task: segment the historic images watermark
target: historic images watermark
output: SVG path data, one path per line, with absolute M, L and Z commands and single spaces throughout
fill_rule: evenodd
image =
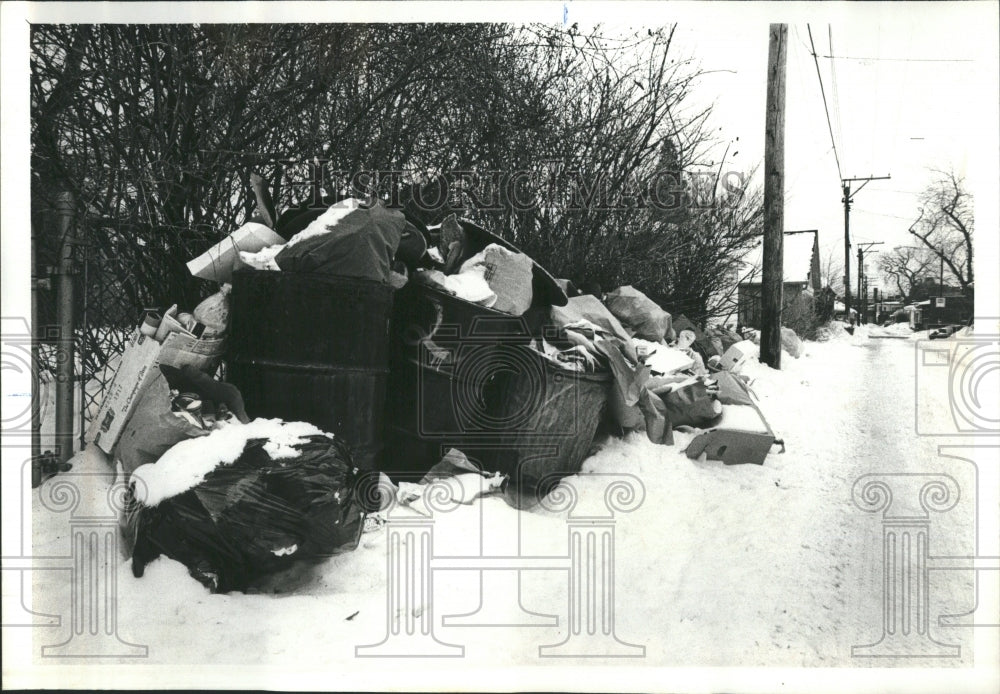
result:
M 33 406 L 44 402 L 51 384 L 42 377 L 43 369 L 36 359 L 27 320 L 3 318 L 2 356 L 5 379 L 3 431 L 3 458 L 6 465 L 16 456 L 21 462 L 16 494 L 5 489 L 5 503 L 13 502 L 4 517 L 18 521 L 16 544 L 5 538 L 2 572 L 4 583 L 3 629 L 6 637 L 15 637 L 15 630 L 29 630 L 40 658 L 69 659 L 147 658 L 148 646 L 131 643 L 119 633 L 117 573 L 120 561 L 118 519 L 125 489 L 122 484 L 111 484 L 110 475 L 99 473 L 64 472 L 42 484 L 34 496 L 32 472 L 40 461 L 19 454 L 30 450 L 32 434 L 37 432 L 38 422 L 32 419 Z M 36 501 L 48 512 L 66 516 L 68 527 L 58 550 L 42 554 L 35 551 L 32 533 L 32 511 Z M 58 613 L 46 613 L 29 606 L 33 583 L 47 572 L 70 572 L 69 591 Z M 55 360 L 70 353 L 57 334 L 45 336 L 46 346 L 55 349 Z M 17 384 L 14 390 L 7 390 L 7 382 Z
M 974 481 L 963 489 L 953 475 L 942 472 L 912 473 L 878 473 L 861 476 L 855 483 L 851 496 L 856 506 L 867 512 L 882 512 L 882 613 L 881 636 L 876 642 L 852 647 L 853 657 L 898 658 L 961 658 L 961 646 L 950 642 L 943 630 L 952 627 L 1000 627 L 1000 586 L 995 578 L 1000 568 L 1000 545 L 995 508 L 983 501 L 1000 486 L 999 446 L 970 444 L 938 447 L 939 460 L 952 466 L 958 461 L 972 467 L 961 470 Z M 915 398 L 916 434 L 929 437 L 996 436 L 1000 433 L 996 388 L 1000 367 L 1000 336 L 981 330 L 997 324 L 996 319 L 975 319 L 980 331 L 945 341 L 919 341 L 915 346 L 916 387 Z M 935 554 L 931 541 L 933 516 L 951 511 L 963 495 L 971 495 L 973 554 Z M 931 571 L 973 572 L 973 608 L 962 614 L 933 614 Z
M 615 534 L 616 514 L 631 512 L 641 505 L 646 494 L 640 479 L 631 475 L 601 475 L 603 509 L 597 512 L 590 503 L 580 504 L 580 494 L 571 478 L 564 479 L 540 502 L 547 511 L 566 512 L 566 553 L 559 555 L 533 555 L 520 552 L 520 522 L 490 522 L 485 505 L 480 503 L 483 539 L 493 537 L 494 542 L 482 542 L 478 556 L 454 556 L 434 547 L 435 520 L 456 508 L 453 487 L 447 480 L 428 483 L 422 501 L 433 516 L 418 516 L 393 503 L 387 508 L 385 636 L 379 643 L 356 646 L 355 657 L 464 658 L 466 647 L 441 632 L 449 627 L 472 627 L 514 629 L 559 625 L 557 616 L 537 614 L 523 608 L 520 574 L 525 571 L 557 571 L 566 577 L 566 621 L 562 640 L 538 647 L 538 658 L 644 658 L 646 647 L 628 642 L 617 633 L 615 622 L 617 566 Z M 436 608 L 433 578 L 438 571 L 472 571 L 480 574 L 480 606 L 471 613 L 442 616 Z
M 481 213 L 509 211 L 520 212 L 541 209 L 555 209 L 565 213 L 582 210 L 655 210 L 663 212 L 737 204 L 750 179 L 743 171 L 687 171 L 660 169 L 631 176 L 625 180 L 613 180 L 606 171 L 569 168 L 560 159 L 545 160 L 529 168 L 506 170 L 470 170 L 457 169 L 439 172 L 408 170 L 374 170 L 348 171 L 329 168 L 330 161 L 317 158 L 310 161 L 290 159 L 275 162 L 285 169 L 285 177 L 301 199 L 316 207 L 326 207 L 322 191 L 343 192 L 384 201 L 389 207 L 401 207 L 405 202 L 424 212 L 469 208 Z
M 68 521 L 68 553 L 43 556 L 33 552 L 18 561 L 20 572 L 70 571 L 69 602 L 64 613 L 52 622 L 23 624 L 18 626 L 40 627 L 61 626 L 68 611 L 69 631 L 60 638 L 54 634 L 52 643 L 46 634 L 39 651 L 42 658 L 99 659 L 147 658 L 150 649 L 145 645 L 131 643 L 123 636 L 118 618 L 118 573 L 121 561 L 118 520 L 124 509 L 125 485 L 120 482 L 108 485 L 108 474 L 65 472 L 40 486 L 38 501 L 49 513 L 64 514 Z M 31 494 L 29 487 L 25 506 L 30 510 Z
M 999 318 L 977 318 L 975 322 L 980 328 L 980 332 L 960 333 L 947 340 L 921 340 L 915 346 L 915 368 L 916 432 L 923 436 L 996 436 L 1000 431 L 1000 403 L 995 396 L 1000 383 L 1000 335 L 981 330 L 998 325 Z M 940 416 L 942 407 L 946 408 L 948 416 Z
M 865 475 L 856 481 L 852 495 L 855 504 L 866 512 L 882 512 L 882 634 L 876 643 L 852 646 L 852 657 L 959 657 L 960 646 L 938 642 L 931 633 L 929 572 L 933 559 L 930 550 L 930 512 L 946 512 L 957 504 L 960 492 L 958 485 L 952 477 L 942 474 L 920 474 L 899 473 Z
M 38 347 L 34 342 L 26 319 L 22 317 L 2 317 L 0 321 L 0 356 L 2 363 L 3 381 L 2 429 L 5 448 L 29 447 L 32 435 L 37 432 L 38 422 L 34 421 L 33 414 L 46 399 L 49 391 L 54 385 L 55 374 L 46 379 L 46 369 L 41 365 L 35 351 Z M 69 358 L 71 344 L 61 334 L 57 327 L 51 326 L 43 341 L 50 353 L 52 366 Z
M 395 421 L 417 441 L 430 442 L 432 454 L 454 448 L 485 470 L 506 470 L 503 493 L 517 506 L 538 504 L 547 511 L 565 514 L 566 540 L 565 553 L 536 555 L 524 550 L 521 513 L 496 513 L 489 504 L 478 504 L 479 541 L 477 554 L 459 556 L 435 547 L 435 520 L 455 509 L 455 478 L 432 481 L 423 490 L 423 504 L 432 515 L 422 517 L 392 503 L 386 511 L 386 636 L 380 643 L 357 646 L 357 657 L 465 657 L 465 647 L 440 634 L 449 627 L 522 628 L 559 625 L 559 616 L 539 614 L 525 608 L 521 591 L 523 571 L 554 571 L 565 577 L 566 620 L 561 641 L 539 647 L 537 657 L 644 658 L 646 648 L 621 638 L 616 630 L 616 514 L 632 512 L 644 502 L 645 490 L 640 479 L 632 475 L 587 475 L 589 488 L 598 480 L 601 491 L 590 488 L 582 495 L 573 478 L 560 478 L 561 468 L 581 458 L 580 440 L 592 440 L 597 416 L 583 402 L 583 374 L 552 366 L 526 344 L 529 326 L 520 318 L 481 316 L 465 327 L 446 321 L 448 308 L 432 301 L 425 311 L 413 311 L 411 324 L 401 327 L 405 356 L 417 385 L 417 399 Z M 479 573 L 479 608 L 464 614 L 441 615 L 434 598 L 434 574 L 442 570 Z M 478 488 L 459 492 L 469 499 L 487 488 L 488 478 L 464 474 L 464 482 Z

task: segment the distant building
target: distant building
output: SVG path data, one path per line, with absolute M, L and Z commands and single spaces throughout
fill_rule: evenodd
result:
M 813 298 L 821 289 L 818 230 L 788 232 L 784 233 L 783 254 L 784 282 L 783 293 L 783 313 L 793 314 L 805 303 L 811 304 Z M 745 262 L 748 266 L 757 268 L 757 272 L 738 286 L 738 314 L 740 327 L 761 329 L 761 287 L 762 245 L 758 246 L 749 253 Z M 783 320 L 787 325 L 789 320 Z
M 910 301 L 919 301 L 935 297 L 946 296 L 962 296 L 964 292 L 961 287 L 953 286 L 946 283 L 942 285 L 937 276 L 928 275 L 915 283 L 911 289 L 910 296 Z
M 915 330 L 932 329 L 954 324 L 966 325 L 974 316 L 974 296 L 952 295 L 931 298 L 914 304 L 908 315 L 911 328 Z

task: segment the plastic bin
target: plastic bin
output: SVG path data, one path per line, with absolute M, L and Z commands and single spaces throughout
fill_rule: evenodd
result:
M 431 346 L 440 340 L 443 346 L 454 346 L 473 339 L 479 344 L 511 342 L 527 344 L 533 334 L 538 334 L 549 319 L 549 308 L 545 306 L 532 307 L 521 316 L 514 316 L 486 307 L 471 303 L 436 287 L 411 281 L 397 292 L 394 302 L 391 339 L 393 363 L 398 359 L 418 359 L 420 345 Z
M 393 309 L 389 389 L 390 396 L 386 406 L 387 448 L 382 469 L 399 479 L 418 479 L 441 458 L 448 448 L 484 436 L 496 436 L 498 432 L 483 429 L 483 420 L 495 375 L 500 346 L 513 344 L 526 345 L 548 320 L 548 307 L 538 306 L 518 317 L 465 301 L 438 288 L 418 283 L 410 283 L 397 292 Z
M 568 298 L 552 277 L 536 264 L 533 273 L 533 305 L 520 317 L 468 302 L 437 287 L 411 282 L 396 293 L 393 310 L 389 389 L 386 411 L 386 451 L 381 468 L 397 479 L 418 479 L 439 460 L 449 448 L 467 449 L 471 442 L 494 441 L 508 434 L 490 422 L 503 410 L 497 402 L 498 377 L 511 366 L 503 364 L 511 346 L 526 346 L 533 336 L 539 336 L 550 321 L 551 304 L 564 305 Z M 516 247 L 467 220 L 459 221 L 477 248 L 496 242 L 516 252 Z

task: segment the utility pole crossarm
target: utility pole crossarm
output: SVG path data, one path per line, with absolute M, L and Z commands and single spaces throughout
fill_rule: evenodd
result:
M 876 176 L 845 178 L 841 178 L 843 195 L 842 201 L 844 205 L 844 241 L 845 245 L 844 260 L 845 316 L 850 322 L 851 302 L 850 259 L 850 206 L 854 196 L 868 183 L 873 180 L 889 180 L 892 176 L 888 174 L 884 176 Z M 851 187 L 852 182 L 863 182 L 852 194 Z M 861 270 L 859 266 L 858 277 L 859 285 L 857 292 L 861 292 Z M 859 263 L 862 251 L 859 247 Z
M 862 179 L 857 178 L 849 179 L 844 180 L 848 182 L 861 180 L 863 181 L 862 185 L 857 188 L 851 195 L 851 197 L 862 190 L 870 181 L 875 180 L 889 180 L 891 176 L 887 176 L 881 177 L 869 177 Z
M 857 193 L 869 182 L 875 180 L 890 180 L 892 176 L 887 174 L 886 176 L 876 176 L 862 177 L 846 178 L 842 179 L 842 184 L 847 184 L 853 182 L 862 182 L 862 185 L 854 192 Z

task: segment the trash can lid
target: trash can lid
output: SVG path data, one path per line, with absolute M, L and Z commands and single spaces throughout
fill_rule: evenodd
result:
M 534 298 L 553 306 L 565 306 L 568 302 L 568 298 L 565 292 L 554 277 L 543 267 L 532 258 L 533 268 L 533 286 Z M 520 249 L 510 242 L 467 219 L 458 219 L 459 222 L 467 236 L 477 244 L 481 246 L 477 251 L 490 244 L 495 243 L 515 253 L 523 253 Z

